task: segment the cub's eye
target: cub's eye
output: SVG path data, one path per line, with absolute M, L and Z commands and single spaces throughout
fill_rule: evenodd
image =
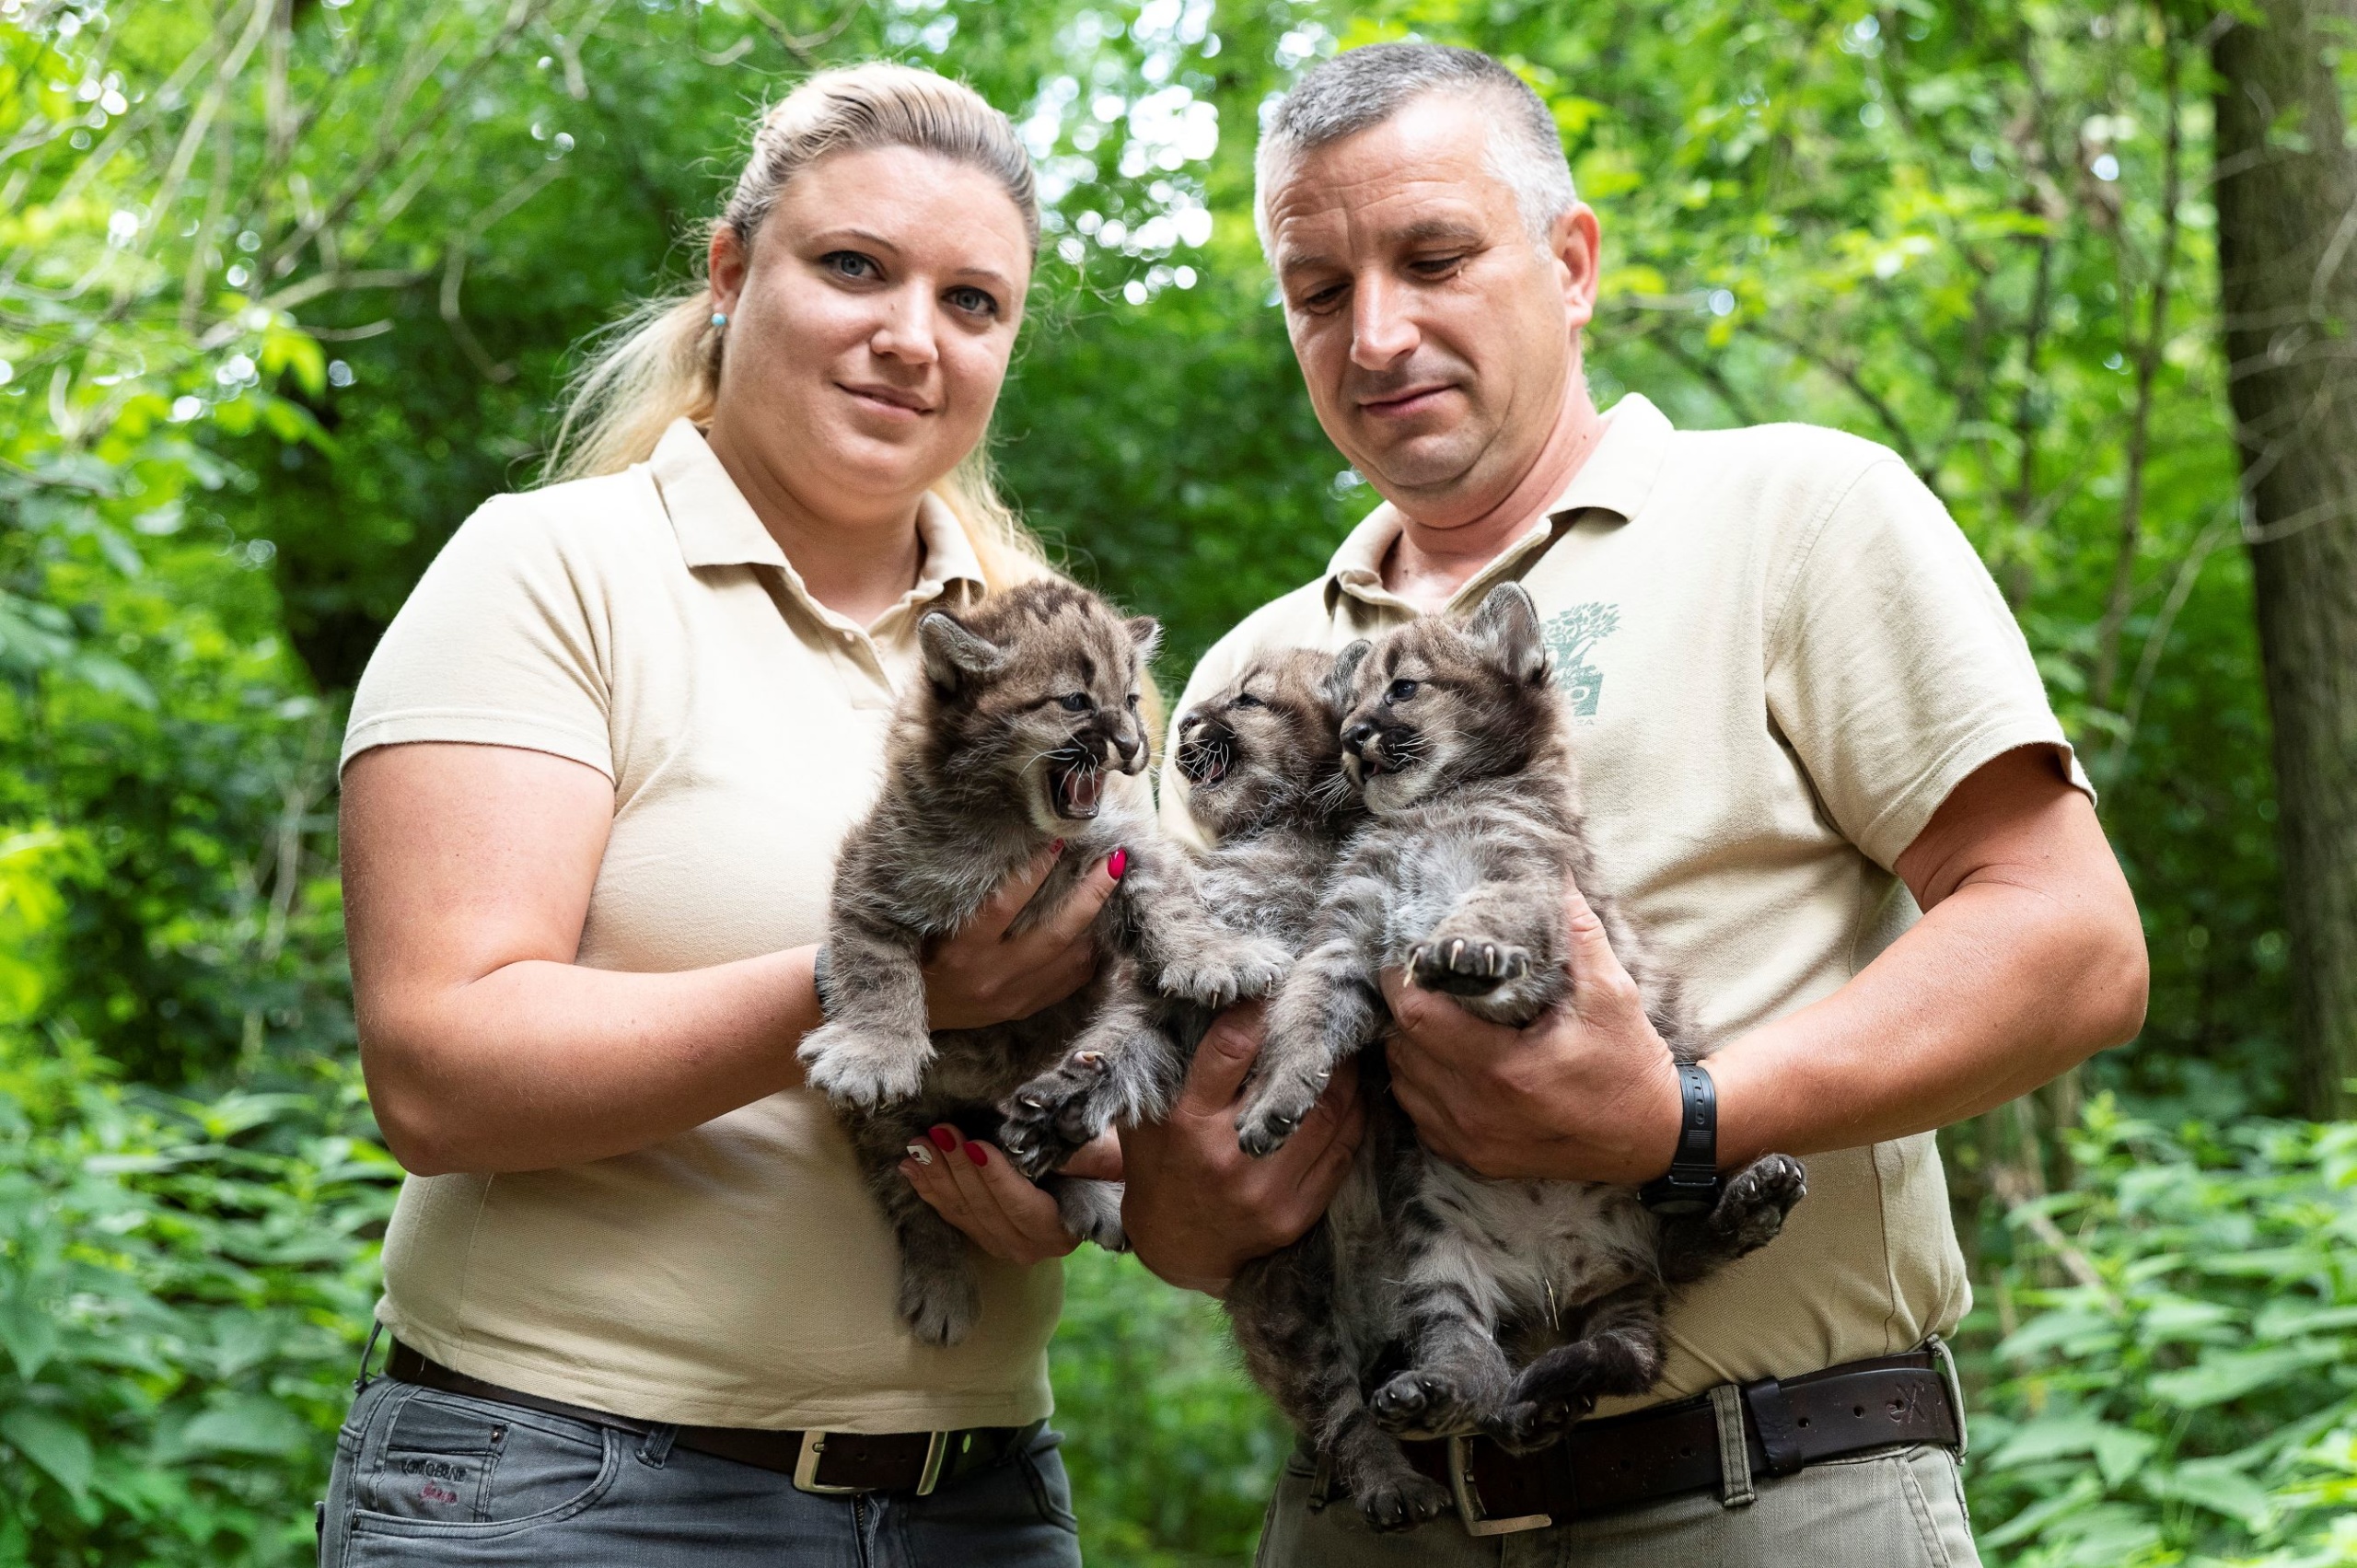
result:
M 1260 700 L 1248 691 L 1238 693 L 1231 704 L 1237 708 L 1258 708 L 1265 705 Z
M 1133 711 L 1137 710 L 1140 704 L 1141 697 L 1140 693 L 1133 691 L 1128 694 L 1126 700 L 1127 706 Z
M 1406 679 L 1399 679 L 1393 681 L 1386 691 L 1384 700 L 1387 704 L 1393 704 L 1404 702 L 1412 697 L 1419 688 L 1419 682 Z
M 1065 695 L 1060 699 L 1061 705 L 1066 712 L 1078 713 L 1089 711 L 1094 705 L 1091 698 L 1086 692 L 1074 692 Z

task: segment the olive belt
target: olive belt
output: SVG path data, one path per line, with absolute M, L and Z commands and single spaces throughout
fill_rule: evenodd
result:
M 1005 1462 L 1026 1448 L 1046 1423 L 1036 1422 L 1023 1427 L 982 1427 L 938 1432 L 872 1434 L 679 1425 L 671 1437 L 671 1446 L 711 1455 L 789 1476 L 805 1492 L 828 1494 L 897 1492 L 926 1496 L 943 1482 Z M 397 1381 L 644 1435 L 654 1433 L 659 1425 L 505 1388 L 446 1367 L 395 1340 L 385 1374 Z
M 1727 1485 L 1717 1409 L 1708 1395 L 1576 1426 L 1561 1441 L 1537 1453 L 1516 1457 L 1480 1437 L 1405 1442 L 1402 1446 L 1416 1469 L 1451 1488 L 1468 1530 L 1482 1536 L 1532 1529 L 1668 1496 Z M 1736 1405 L 1752 1476 L 1782 1477 L 1816 1463 L 1897 1445 L 1961 1446 L 1962 1428 L 1948 1379 L 1932 1352 L 1917 1353 L 1849 1363 L 1782 1381 L 1771 1377 L 1736 1386 Z

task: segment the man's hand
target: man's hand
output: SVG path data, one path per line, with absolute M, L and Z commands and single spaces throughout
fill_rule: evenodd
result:
M 1236 1121 L 1242 1106 L 1241 1088 L 1261 1045 L 1261 1003 L 1232 1006 L 1215 1022 L 1200 1045 L 1178 1100 L 1165 1123 L 1121 1130 L 1126 1184 L 1123 1221 L 1132 1249 L 1150 1270 L 1172 1283 L 1220 1295 L 1243 1264 L 1296 1240 L 1321 1217 L 1344 1176 L 1364 1130 L 1364 1111 L 1356 1095 L 1356 1064 L 1346 1061 L 1293 1138 L 1265 1159 L 1248 1156 L 1239 1146 Z
M 1678 1075 L 1668 1050 L 1646 1015 L 1643 997 L 1610 947 L 1601 923 L 1577 888 L 1566 886 L 1572 993 L 1557 1009 L 1520 1030 L 1475 1019 L 1445 995 L 1411 985 L 1398 970 L 1385 971 L 1381 982 L 1399 1028 L 1387 1049 L 1394 1095 L 1432 1152 L 1492 1179 L 1534 1178 L 1643 1183 L 1667 1170 L 1678 1135 L 1681 1109 Z

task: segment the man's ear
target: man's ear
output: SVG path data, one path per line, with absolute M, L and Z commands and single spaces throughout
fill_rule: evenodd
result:
M 1353 686 L 1357 669 L 1373 647 L 1369 639 L 1358 639 L 1346 646 L 1338 656 L 1324 682 L 1323 694 L 1330 708 L 1338 714 L 1346 713 L 1350 705 Z
M 1507 671 L 1518 683 L 1538 685 L 1549 676 L 1548 656 L 1535 604 L 1528 592 L 1516 583 L 1503 583 L 1492 588 L 1463 625 L 1464 634 L 1489 658 Z
M 1141 666 L 1150 663 L 1158 648 L 1162 634 L 1162 629 L 1158 621 L 1151 616 L 1137 616 L 1127 619 L 1124 623 L 1133 642 Z
M 946 612 L 937 610 L 927 613 L 919 622 L 918 633 L 925 675 L 934 686 L 945 693 L 953 693 L 974 679 L 991 675 L 1005 666 L 1007 652 L 972 632 Z

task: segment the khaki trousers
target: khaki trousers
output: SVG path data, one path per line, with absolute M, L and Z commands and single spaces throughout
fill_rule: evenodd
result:
M 1451 1514 L 1405 1534 L 1376 1534 L 1345 1497 L 1312 1511 L 1313 1463 L 1298 1452 L 1288 1461 L 1267 1514 L 1256 1568 L 1977 1568 L 1955 1454 L 1945 1447 L 1909 1446 L 1874 1450 L 1809 1467 L 1785 1478 L 1751 1478 L 1752 1501 L 1729 1504 L 1715 1492 L 1689 1493 L 1597 1517 L 1512 1535 L 1474 1539 Z

